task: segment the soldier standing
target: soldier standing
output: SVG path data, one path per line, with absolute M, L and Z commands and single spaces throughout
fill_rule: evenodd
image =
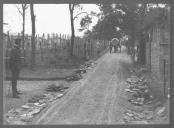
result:
M 10 58 L 10 67 L 12 75 L 11 81 L 12 83 L 12 88 L 13 98 L 19 98 L 18 94 L 23 94 L 19 92 L 17 90 L 17 81 L 19 77 L 19 75 L 21 64 L 21 59 L 20 54 L 21 56 L 20 49 L 20 45 L 21 39 L 15 39 L 15 42 L 13 47 L 11 51 Z

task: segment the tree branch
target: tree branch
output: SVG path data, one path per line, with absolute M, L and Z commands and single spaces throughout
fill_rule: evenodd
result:
M 22 7 L 23 11 L 27 9 L 28 8 L 27 4 L 22 4 Z
M 73 3 L 72 6 L 72 12 L 74 9 L 75 5 Z
M 86 13 L 89 17 L 89 15 L 92 16 L 96 16 L 97 18 L 97 14 L 93 14 L 85 12 L 81 12 L 77 14 L 73 19 L 74 20 L 80 15 L 84 13 Z
M 81 12 L 77 14 L 73 19 L 74 20 L 80 15 L 84 13 L 87 13 L 85 14 L 90 15 L 86 12 Z
M 69 9 L 71 13 L 73 11 L 73 7 L 72 4 L 69 4 Z
M 23 13 L 17 5 L 15 5 L 21 15 L 23 15 Z

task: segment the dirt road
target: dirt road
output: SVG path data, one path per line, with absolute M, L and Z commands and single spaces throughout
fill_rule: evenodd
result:
M 113 53 L 111 54 L 107 53 L 102 57 L 98 61 L 97 66 L 89 72 L 86 77 L 79 82 L 81 84 L 74 83 L 74 85 L 62 99 L 57 101 L 34 122 L 34 124 L 116 124 L 123 123 L 122 118 L 122 113 L 125 105 L 123 100 L 124 96 L 125 80 L 128 76 L 128 69 L 131 64 L 131 60 L 124 50 L 122 53 Z

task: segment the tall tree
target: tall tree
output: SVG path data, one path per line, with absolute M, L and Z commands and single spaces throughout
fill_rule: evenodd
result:
M 75 35 L 74 24 L 74 9 L 75 5 L 73 4 L 69 4 L 70 17 L 71 25 L 71 46 L 70 55 L 73 56 L 73 52 L 74 42 Z
M 75 9 L 75 8 L 79 10 L 82 10 L 84 8 L 79 4 L 69 4 L 70 19 L 71 23 L 71 46 L 70 55 L 73 56 L 73 49 L 74 45 L 75 31 L 74 23 L 75 19 L 79 17 L 81 14 L 85 14 L 90 15 L 85 11 L 81 11 L 74 15 Z
M 20 7 L 19 7 L 16 5 L 17 8 L 22 17 L 23 21 L 22 19 L 22 46 L 23 50 L 24 62 L 25 60 L 25 51 L 24 47 L 25 45 L 25 38 L 24 40 L 25 36 L 25 19 L 26 11 L 28 7 L 28 5 L 26 4 L 21 4 L 21 8 L 20 10 Z
M 120 38 L 122 34 L 123 31 L 120 29 L 120 31 L 116 31 L 118 30 L 115 28 L 119 27 L 120 28 L 120 25 L 122 21 L 121 16 L 123 15 L 120 11 L 116 9 L 114 10 L 112 6 L 112 4 L 101 4 L 97 5 L 99 6 L 101 12 L 97 14 L 97 15 L 99 19 L 97 23 L 93 28 L 91 32 L 89 33 L 92 33 L 87 35 L 92 36 L 92 38 L 106 39 L 109 40 L 114 37 L 116 37 Z
M 100 4 L 98 5 L 100 9 L 101 13 L 100 12 L 100 17 L 97 24 L 94 26 L 92 32 L 96 33 L 94 34 L 92 34 L 101 38 L 110 39 L 114 36 L 116 36 L 119 38 L 123 35 L 128 35 L 133 38 L 136 37 L 137 32 L 137 28 L 136 25 L 139 21 L 138 16 L 141 11 L 137 11 L 141 9 L 136 3 L 126 3 L 124 4 Z M 116 31 L 115 27 L 119 27 L 120 29 L 120 31 Z
M 31 43 L 32 52 L 31 53 L 31 68 L 34 69 L 35 63 L 35 21 L 34 8 L 33 6 L 35 5 L 31 4 L 30 5 L 30 12 L 31 16 L 32 30 Z

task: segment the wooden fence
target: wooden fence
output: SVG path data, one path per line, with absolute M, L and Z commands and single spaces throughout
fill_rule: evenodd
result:
M 68 61 L 70 58 L 70 44 L 71 44 L 69 35 L 62 34 L 58 34 L 46 35 L 42 34 L 44 35 L 40 36 L 36 35 L 36 39 L 35 44 L 36 49 L 35 53 L 36 59 L 36 65 L 47 65 L 51 63 L 55 63 L 55 61 Z M 87 57 L 86 56 L 90 59 L 96 58 L 97 56 L 97 41 L 95 40 L 85 39 L 77 37 L 75 39 L 74 45 L 73 56 L 79 59 L 84 59 Z M 25 65 L 31 64 L 30 63 L 31 57 L 30 59 L 31 53 L 31 36 L 27 35 L 25 35 L 25 39 L 24 46 L 23 48 L 23 43 L 21 49 L 24 60 Z M 10 51 L 14 42 L 14 39 L 19 38 L 21 38 L 21 35 L 13 35 L 7 34 L 6 38 L 8 39 L 4 40 L 4 43 L 6 47 L 6 56 L 8 62 L 8 60 Z M 99 39 L 100 44 L 100 48 L 99 48 L 101 52 L 105 50 L 108 46 L 108 41 L 100 40 Z

